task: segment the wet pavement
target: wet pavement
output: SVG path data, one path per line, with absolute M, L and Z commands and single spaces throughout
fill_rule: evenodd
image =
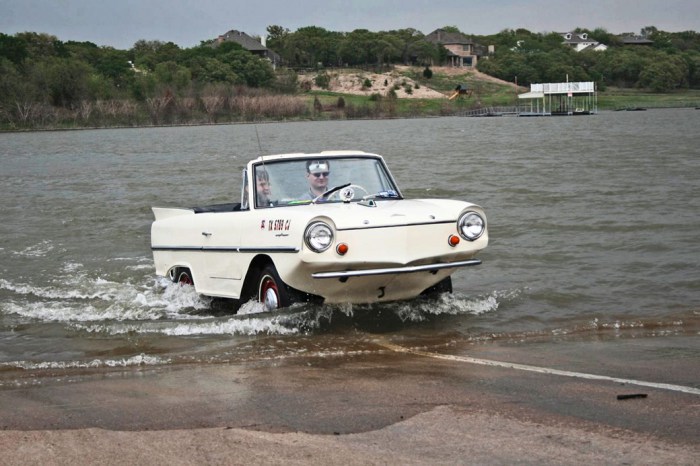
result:
M 623 340 L 478 344 L 467 347 L 409 348 L 379 342 L 373 351 L 359 351 L 352 354 L 274 358 L 241 364 L 222 364 L 77 374 L 22 378 L 14 389 L 7 386 L 0 391 L 0 445 L 23 431 L 62 431 L 93 428 L 134 432 L 216 429 L 256 431 L 262 434 L 307 434 L 316 441 L 329 441 L 328 436 L 378 435 L 401 426 L 436 451 L 452 448 L 455 455 L 460 454 L 456 445 L 442 445 L 441 423 L 466 429 L 478 421 L 482 429 L 493 421 L 519 427 L 508 435 L 527 437 L 545 428 L 591 443 L 590 434 L 615 443 L 609 458 L 628 459 L 629 448 L 641 441 L 654 446 L 660 460 L 674 447 L 683 447 L 679 457 L 666 457 L 666 462 L 682 464 L 699 452 L 697 434 L 700 430 L 700 397 L 697 353 L 669 356 L 675 347 L 693 348 L 697 337 L 671 337 Z M 469 358 L 613 377 L 631 382 L 590 379 L 472 363 Z M 493 458 L 497 463 L 513 454 L 514 444 L 503 450 L 495 444 Z M 685 388 L 690 392 L 638 385 L 635 381 Z M 558 444 L 551 435 L 552 448 L 568 448 L 566 442 Z M 533 450 L 522 458 L 544 458 Z M 491 442 L 502 434 L 488 431 Z M 49 440 L 60 433 L 43 432 Z M 388 452 L 377 452 L 377 461 Z

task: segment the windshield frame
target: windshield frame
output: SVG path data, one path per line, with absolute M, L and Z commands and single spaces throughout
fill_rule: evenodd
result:
M 317 153 L 315 154 L 294 154 L 294 156 L 278 156 L 262 157 L 249 162 L 247 182 L 252 192 L 257 188 L 255 174 L 262 170 L 266 171 L 270 180 L 273 202 L 266 205 L 259 205 L 257 196 L 250 196 L 250 209 L 259 209 L 304 205 L 321 202 L 325 203 L 358 202 L 370 198 L 378 201 L 404 199 L 394 178 L 381 156 L 373 154 L 341 154 Z M 333 190 L 335 187 L 351 183 L 364 189 L 356 189 L 357 193 L 351 200 L 344 199 L 339 195 L 320 196 L 302 195 L 304 189 L 309 191 L 309 184 L 304 178 L 309 176 L 307 161 L 327 162 L 330 167 L 330 179 L 325 191 Z M 337 167 L 353 168 L 356 162 L 358 174 L 348 174 L 342 171 L 334 178 L 332 168 Z M 360 175 L 367 175 L 359 179 L 350 179 Z M 367 161 L 368 165 L 362 166 L 361 161 Z M 275 192 L 275 183 L 277 183 L 279 192 Z M 285 170 L 276 170 L 286 165 Z M 369 185 L 363 187 L 363 182 Z M 283 190 L 280 185 L 285 185 Z

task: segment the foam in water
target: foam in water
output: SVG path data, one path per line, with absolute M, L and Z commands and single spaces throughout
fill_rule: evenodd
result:
M 443 293 L 436 300 L 414 301 L 397 303 L 395 312 L 403 321 L 420 322 L 425 320 L 432 315 L 464 315 L 468 314 L 477 315 L 496 310 L 499 305 L 499 294 L 495 292 L 485 297 L 469 298 L 457 294 Z
M 53 242 L 49 240 L 45 240 L 37 244 L 30 246 L 20 251 L 13 252 L 14 255 L 25 257 L 44 257 L 50 253 L 54 248 Z
M 73 330 L 111 335 L 138 334 L 156 334 L 170 336 L 227 335 L 287 335 L 318 330 L 331 323 L 335 314 L 352 319 L 356 310 L 372 312 L 377 309 L 384 309 L 393 313 L 403 321 L 418 322 L 428 319 L 432 316 L 469 314 L 477 315 L 496 310 L 501 300 L 512 298 L 512 292 L 497 292 L 481 297 L 467 297 L 459 295 L 445 294 L 436 299 L 360 306 L 348 304 L 328 306 L 316 306 L 297 304 L 284 311 L 268 313 L 262 304 L 251 300 L 240 307 L 235 317 L 217 318 L 210 312 L 212 300 L 197 294 L 194 288 L 173 283 L 166 278 L 153 276 L 151 259 L 146 257 L 109 259 L 126 263 L 119 270 L 145 270 L 144 276 L 130 276 L 135 283 L 114 278 L 108 274 L 85 270 L 85 266 L 77 261 L 68 261 L 63 264 L 59 276 L 45 284 L 39 285 L 0 279 L 0 288 L 11 292 L 15 295 L 0 304 L 0 312 L 42 321 L 63 323 Z M 49 251 L 53 247 L 48 241 L 32 247 L 32 251 Z
M 152 366 L 169 364 L 172 359 L 142 354 L 127 358 L 117 359 L 96 359 L 89 361 L 49 361 L 41 362 L 19 361 L 0 363 L 0 367 L 8 367 L 29 370 L 62 369 L 111 368 L 120 367 Z

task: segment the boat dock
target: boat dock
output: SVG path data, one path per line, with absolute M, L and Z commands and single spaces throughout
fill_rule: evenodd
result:
M 536 116 L 583 115 L 594 114 L 598 113 L 597 102 L 597 91 L 594 82 L 562 82 L 560 83 L 541 83 L 531 84 L 529 92 L 518 95 L 518 116 Z

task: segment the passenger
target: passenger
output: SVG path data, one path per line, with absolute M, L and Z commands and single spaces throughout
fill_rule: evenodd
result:
M 268 172 L 264 169 L 256 169 L 256 197 L 258 207 L 267 206 L 272 206 L 273 202 L 271 198 L 271 185 L 269 180 L 269 176 Z
M 325 160 L 310 160 L 306 162 L 306 176 L 309 188 L 305 193 L 300 196 L 300 200 L 312 200 L 323 194 L 328 189 L 330 169 L 329 161 Z

